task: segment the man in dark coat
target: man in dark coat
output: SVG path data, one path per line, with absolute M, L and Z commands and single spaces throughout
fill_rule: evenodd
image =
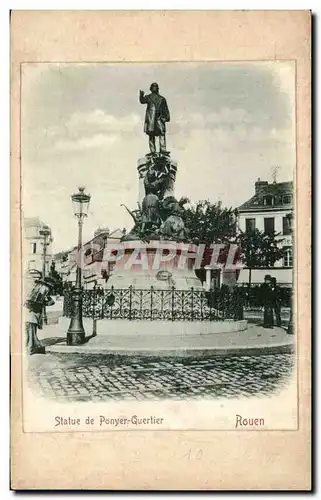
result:
M 160 153 L 166 153 L 166 127 L 165 123 L 170 121 L 170 115 L 166 100 L 164 97 L 159 94 L 159 87 L 157 83 L 152 83 L 150 87 L 151 93 L 145 96 L 144 91 L 140 90 L 139 100 L 141 104 L 147 104 L 147 107 L 145 116 L 144 131 L 149 137 L 149 145 L 151 154 L 156 152 L 155 137 L 159 137 L 160 149 Z
M 271 288 L 273 299 L 273 307 L 276 319 L 276 325 L 281 328 L 281 308 L 280 291 L 279 287 L 278 287 L 276 278 L 272 278 L 271 283 Z
M 273 313 L 273 301 L 274 297 L 271 284 L 272 278 L 270 275 L 265 275 L 264 282 L 261 286 L 260 293 L 261 291 L 261 296 L 264 307 L 264 319 L 263 326 L 266 328 L 273 328 L 274 324 Z

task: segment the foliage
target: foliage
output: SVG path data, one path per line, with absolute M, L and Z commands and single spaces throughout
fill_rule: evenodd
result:
M 236 232 L 236 215 L 232 208 L 223 208 L 220 202 L 216 203 L 212 203 L 208 200 L 200 200 L 193 206 L 186 208 L 184 216 L 184 222 L 190 239 L 193 243 L 206 245 L 201 269 L 194 270 L 196 274 L 203 283 L 207 277 L 203 266 L 210 264 L 212 253 L 211 244 L 226 244 L 225 248 L 221 249 L 218 262 L 225 263 L 229 252 L 229 244 L 233 243 L 237 243 Z M 238 260 L 237 254 L 235 259 Z
M 197 243 L 203 243 L 208 246 L 213 243 L 224 243 L 230 242 L 235 238 L 236 230 L 236 219 L 235 214 L 232 208 L 222 208 L 221 203 L 214 204 L 207 200 L 201 200 L 193 207 L 186 209 L 185 220 L 185 224 L 190 236 L 191 240 Z
M 248 232 L 242 232 L 238 237 L 240 248 L 240 257 L 243 262 L 249 269 L 249 287 L 251 284 L 251 270 L 255 268 L 266 267 L 266 268 L 273 267 L 276 262 L 284 256 L 284 250 L 279 245 L 282 240 L 276 239 L 277 233 L 266 233 L 255 229 L 254 231 Z
M 284 255 L 284 250 L 279 245 L 281 240 L 276 239 L 277 233 L 265 233 L 257 229 L 250 232 L 242 232 L 238 237 L 241 250 L 241 257 L 243 261 L 248 268 L 273 267 L 276 261 L 280 260 Z
M 185 224 L 190 236 L 191 240 L 197 243 L 204 243 L 208 250 L 205 258 L 203 264 L 207 264 L 210 259 L 211 251 L 209 248 L 212 243 L 226 243 L 226 248 L 220 252 L 219 262 L 224 263 L 227 257 L 229 249 L 229 244 L 234 243 L 238 244 L 239 249 L 235 257 L 235 261 L 242 261 L 250 270 L 250 282 L 251 280 L 251 268 L 273 267 L 276 262 L 284 256 L 284 251 L 280 246 L 280 240 L 276 238 L 276 233 L 270 234 L 262 232 L 258 230 L 251 232 L 242 233 L 236 236 L 236 215 L 232 208 L 223 208 L 221 203 L 214 204 L 207 200 L 202 200 L 197 203 L 195 207 L 187 209 L 185 215 Z M 200 279 L 205 280 L 204 270 L 200 269 Z

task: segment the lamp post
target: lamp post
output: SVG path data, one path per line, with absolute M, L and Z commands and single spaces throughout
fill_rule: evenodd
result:
M 290 305 L 290 314 L 287 332 L 289 334 L 294 334 L 293 315 L 293 305 L 294 277 L 294 269 L 293 248 L 293 213 L 291 212 L 286 215 L 289 225 L 289 230 L 292 236 L 292 289 Z
M 85 332 L 82 319 L 82 275 L 81 262 L 79 262 L 79 255 L 82 245 L 82 230 L 84 218 L 87 216 L 90 199 L 90 195 L 85 193 L 85 187 L 79 187 L 78 193 L 73 194 L 71 197 L 73 205 L 74 214 L 78 219 L 78 246 L 76 274 L 76 284 L 73 290 L 72 303 L 73 301 L 72 310 L 72 314 L 69 328 L 67 332 L 67 344 L 69 345 L 82 344 L 85 339 Z
M 50 228 L 46 225 L 45 224 L 39 232 L 40 236 L 44 237 L 43 238 L 43 252 L 42 273 L 42 278 L 43 280 L 46 276 L 46 251 L 48 244 L 49 246 L 49 241 L 46 239 L 51 235 L 51 231 Z M 44 304 L 42 312 L 42 317 L 44 324 L 47 324 L 46 306 Z

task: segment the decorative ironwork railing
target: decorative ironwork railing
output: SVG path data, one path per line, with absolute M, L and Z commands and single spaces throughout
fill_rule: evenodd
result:
M 230 291 L 220 289 L 209 292 L 201 290 L 178 290 L 174 288 L 167 290 L 157 290 L 152 287 L 148 289 L 136 289 L 132 287 L 125 289 L 103 289 L 98 287 L 91 290 L 83 290 L 82 299 L 82 306 L 83 316 L 95 319 L 157 320 L 176 321 L 180 320 L 187 321 L 215 321 L 229 319 L 237 320 L 243 318 L 243 296 L 237 289 Z M 72 312 L 72 290 L 65 290 L 63 316 L 71 317 Z

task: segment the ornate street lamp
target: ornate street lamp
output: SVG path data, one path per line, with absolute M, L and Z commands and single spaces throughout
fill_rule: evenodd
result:
M 82 344 L 85 340 L 85 332 L 82 319 L 82 277 L 81 262 L 79 262 L 79 252 L 81 251 L 82 243 L 82 233 L 83 221 L 88 213 L 90 199 L 90 195 L 85 193 L 85 187 L 78 187 L 79 191 L 71 196 L 74 214 L 78 219 L 78 249 L 76 273 L 76 284 L 73 290 L 72 305 L 72 313 L 70 325 L 67 334 L 67 344 L 69 345 Z
M 43 238 L 43 243 L 42 241 L 43 248 L 43 252 L 42 273 L 42 278 L 43 280 L 46 276 L 46 251 L 47 247 L 50 243 L 50 240 L 47 238 L 51 236 L 51 232 L 50 228 L 46 225 L 45 224 L 39 232 L 40 236 L 44 237 Z M 44 324 L 47 324 L 47 321 L 46 308 L 44 304 L 42 312 L 42 317 Z
M 287 332 L 289 334 L 294 334 L 293 315 L 293 307 L 294 293 L 293 295 L 294 287 L 294 264 L 293 243 L 293 213 L 291 212 L 286 215 L 286 216 L 288 220 L 289 230 L 292 236 L 292 289 L 290 305 L 290 314 Z

